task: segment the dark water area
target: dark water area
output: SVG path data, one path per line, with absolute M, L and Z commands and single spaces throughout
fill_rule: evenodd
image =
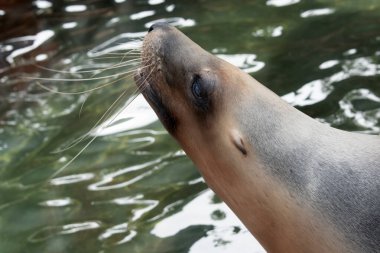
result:
M 194 166 L 177 144 L 165 131 L 150 108 L 141 96 L 134 97 L 135 86 L 130 74 L 138 65 L 136 52 L 148 27 L 157 20 L 164 20 L 176 26 L 205 49 L 234 64 L 250 74 L 295 107 L 316 119 L 337 128 L 370 134 L 380 134 L 380 2 L 376 0 L 354 1 L 269 0 L 257 1 L 171 1 L 167 0 L 111 1 L 76 1 L 15 0 L 0 2 L 0 253 L 30 252 L 265 252 L 229 209 L 208 188 Z M 93 88 L 93 92 L 82 92 Z M 65 167 L 59 174 L 53 174 Z

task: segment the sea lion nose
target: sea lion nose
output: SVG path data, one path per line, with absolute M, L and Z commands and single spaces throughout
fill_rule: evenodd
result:
M 153 26 L 152 24 L 148 30 L 148 32 L 150 32 L 154 30 L 166 28 L 170 27 L 169 26 L 169 24 L 165 22 L 156 22 L 158 23 L 154 23 Z

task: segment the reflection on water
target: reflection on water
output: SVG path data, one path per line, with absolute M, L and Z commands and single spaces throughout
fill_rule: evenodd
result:
M 334 89 L 333 84 L 338 83 L 346 79 L 351 78 L 357 76 L 375 76 L 380 74 L 380 65 L 375 63 L 370 57 L 360 57 L 353 60 L 348 60 L 340 62 L 337 60 L 330 60 L 322 63 L 319 67 L 322 70 L 334 67 L 334 66 L 339 64 L 341 68 L 340 71 L 322 79 L 312 81 L 306 84 L 296 91 L 290 93 L 283 96 L 286 101 L 295 106 L 297 105 L 299 106 L 312 105 L 324 100 Z M 350 52 L 356 52 L 351 49 Z
M 131 77 L 138 64 L 139 48 L 148 27 L 156 21 L 166 21 L 178 27 L 209 51 L 246 71 L 280 95 L 285 100 L 316 119 L 341 129 L 376 134 L 380 133 L 380 32 L 378 25 L 380 4 L 377 0 L 355 1 L 325 1 L 281 0 L 253 1 L 202 1 L 198 2 L 169 0 L 115 1 L 14 1 L 0 4 L 0 153 L 0 238 L 1 252 L 203 252 L 265 252 L 230 210 L 207 187 L 195 168 L 175 142 L 165 131 L 141 95 L 135 96 L 135 87 Z M 67 167 L 55 177 L 50 176 L 69 163 Z M 85 148 L 84 153 L 76 157 Z
M 158 120 L 156 115 L 150 108 L 148 104 L 145 100 L 141 94 L 140 94 L 130 103 L 127 102 L 125 107 L 113 119 L 109 119 L 103 122 L 96 130 L 95 134 L 98 136 L 109 135 L 126 132 L 135 129 L 141 128 L 149 125 L 153 123 Z
M 221 249 L 226 252 L 262 252 L 258 243 L 253 240 L 251 235 L 245 228 L 243 232 L 239 221 L 229 208 L 222 202 L 215 202 L 215 195 L 209 190 L 202 192 L 192 201 L 183 206 L 183 209 L 179 212 L 157 223 L 151 232 L 153 234 L 161 238 L 164 238 L 176 235 L 182 230 L 194 224 L 208 224 L 213 225 L 213 230 L 207 232 L 207 236 L 199 240 L 190 248 L 189 252 L 220 252 Z

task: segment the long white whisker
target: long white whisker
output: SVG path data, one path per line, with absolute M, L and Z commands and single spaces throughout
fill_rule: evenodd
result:
M 80 119 L 82 111 L 84 107 L 84 105 L 91 94 L 90 92 L 85 98 L 82 104 L 81 105 L 78 116 Z
M 100 69 L 98 73 L 93 73 L 95 74 L 91 77 L 93 77 L 103 72 L 111 69 L 115 69 L 131 65 L 138 63 L 139 62 L 135 60 L 137 59 L 134 59 L 130 60 L 122 62 L 112 65 L 109 67 L 105 68 L 101 70 Z M 122 61 L 124 59 L 123 57 Z
M 111 81 L 99 86 L 95 87 L 95 88 L 84 91 L 74 92 L 65 92 L 57 91 L 46 86 L 37 81 L 36 84 L 42 88 L 49 91 L 50 92 L 58 94 L 67 95 L 76 95 L 88 93 L 105 87 L 117 82 L 123 79 L 130 77 L 130 74 L 134 73 L 137 70 L 132 70 L 120 74 L 120 75 L 123 74 L 125 75 L 115 80 Z M 146 66 L 144 67 L 148 67 L 150 66 Z
M 78 157 L 85 151 L 86 148 L 99 136 L 95 135 L 72 159 L 54 173 L 50 177 L 50 179 L 53 178 L 60 173 L 66 168 Z M 127 90 L 125 90 L 117 99 L 111 106 L 103 116 L 117 103 L 120 99 L 122 97 L 126 94 Z M 122 111 L 121 109 L 111 120 L 106 126 L 106 127 L 113 122 L 113 121 Z M 91 133 L 89 132 L 87 135 L 88 135 Z M 93 127 L 92 130 L 94 129 Z M 129 106 L 129 103 L 128 104 Z
M 31 79 L 36 80 L 53 81 L 66 81 L 70 82 L 79 81 L 89 81 L 105 79 L 112 77 L 116 77 L 125 74 L 135 71 L 135 69 L 133 70 L 127 71 L 123 73 L 119 73 L 106 76 L 89 78 L 77 78 L 73 79 L 65 78 L 56 78 L 58 79 L 50 78 L 30 77 L 22 77 L 29 80 Z
M 73 143 L 63 149 L 58 150 L 60 151 L 52 152 L 53 153 L 57 153 L 62 152 L 69 149 L 74 146 L 81 142 L 84 139 L 93 131 L 104 118 L 108 116 L 111 109 L 120 99 L 124 94 L 124 93 L 118 97 L 115 102 L 111 104 L 111 105 L 108 109 L 95 124 L 86 134 L 74 140 Z M 139 88 L 138 88 L 132 93 L 138 92 Z M 150 66 L 146 66 L 144 67 L 148 67 Z
M 121 80 L 125 78 L 126 77 L 122 77 L 120 78 L 119 78 L 110 82 L 108 82 L 104 84 L 91 89 L 85 91 L 73 92 L 65 92 L 57 91 L 46 86 L 37 81 L 36 84 L 42 88 L 49 91 L 50 92 L 63 95 L 76 95 L 89 93 L 96 90 L 101 89 L 112 84 Z
M 58 79 L 50 78 L 34 78 L 24 77 L 27 79 L 31 79 L 36 80 L 36 84 L 50 92 L 62 94 L 85 94 L 105 87 L 116 82 L 129 78 L 137 69 L 131 69 L 121 73 L 107 75 L 105 76 L 97 76 L 102 73 L 109 70 L 135 65 L 141 61 L 141 48 L 135 48 L 122 53 L 107 53 L 103 58 L 99 57 L 95 57 L 98 59 L 117 59 L 121 58 L 120 62 L 101 69 L 77 71 L 60 71 L 40 66 L 43 69 L 60 73 L 75 74 L 84 73 L 88 73 L 92 74 L 91 78 L 56 78 Z M 114 121 L 123 111 L 137 96 L 139 90 L 143 90 L 147 87 L 145 84 L 155 69 L 153 66 L 148 75 L 145 76 L 144 80 L 132 93 L 131 98 L 121 110 L 114 114 L 107 123 L 101 124 L 102 121 L 110 116 L 117 108 L 116 106 L 125 95 L 130 88 L 125 89 L 101 116 L 100 118 L 88 132 L 75 140 L 69 146 L 54 153 L 62 152 L 76 145 L 84 140 L 93 133 L 94 136 L 82 147 L 78 153 L 49 177 L 50 179 L 54 178 L 74 162 L 96 139 L 99 135 L 95 131 L 96 127 L 102 130 L 112 124 Z M 114 78 L 116 79 L 86 91 L 74 92 L 61 92 L 53 90 L 53 89 L 42 84 L 38 81 L 64 81 L 68 82 L 81 81 L 81 82 L 107 79 L 110 78 Z M 87 96 L 80 108 L 79 115 L 80 116 L 88 96 Z M 153 64 L 151 63 L 145 66 L 139 68 L 141 69 L 150 68 Z M 135 42 L 137 43 L 141 43 L 141 38 Z M 102 65 L 107 66 L 107 64 Z
M 45 67 L 40 65 L 34 64 L 34 66 L 36 66 L 38 68 L 49 71 L 57 73 L 76 74 L 89 73 L 93 73 L 99 71 L 99 69 L 86 70 L 76 71 L 70 71 L 58 70 L 50 68 Z M 132 63 L 137 63 L 141 60 L 137 58 L 135 59 L 133 59 L 123 62 L 127 63 L 127 62 L 131 64 Z M 114 65 L 110 65 L 113 66 L 117 65 L 121 67 L 126 66 L 128 65 L 122 65 L 116 64 Z M 117 59 L 121 57 L 107 57 L 109 58 L 113 58 Z

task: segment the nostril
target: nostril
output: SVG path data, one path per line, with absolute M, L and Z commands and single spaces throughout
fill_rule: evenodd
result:
M 152 24 L 148 30 L 148 33 L 154 30 L 166 29 L 170 28 L 169 24 L 165 22 L 157 22 L 153 24 Z

